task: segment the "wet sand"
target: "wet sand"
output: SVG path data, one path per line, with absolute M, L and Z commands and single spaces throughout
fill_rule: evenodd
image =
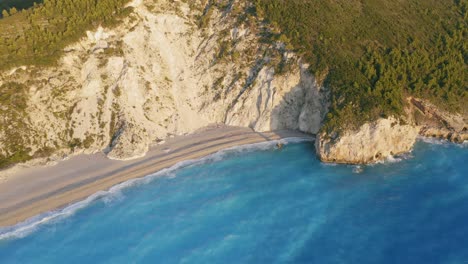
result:
M 131 179 L 138 178 L 154 173 L 162 169 L 170 167 L 181 161 L 201 158 L 208 155 L 230 147 L 256 143 L 291 137 L 311 138 L 311 136 L 296 131 L 280 131 L 260 133 L 247 128 L 231 127 L 222 126 L 206 128 L 190 135 L 174 137 L 163 144 L 152 147 L 145 157 L 129 161 L 117 161 L 107 159 L 103 153 L 88 155 L 77 155 L 54 166 L 44 166 L 20 169 L 8 177 L 6 181 L 0 182 L 0 226 L 10 226 L 42 213 L 64 207 L 68 205 L 85 199 L 89 196 L 101 190 L 107 190 L 113 186 Z

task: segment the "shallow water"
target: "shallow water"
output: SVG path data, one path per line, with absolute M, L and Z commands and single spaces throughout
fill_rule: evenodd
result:
M 325 165 L 316 160 L 311 143 L 289 143 L 281 150 L 274 150 L 274 144 L 260 145 L 261 149 L 244 148 L 215 156 L 184 168 L 162 172 L 160 176 L 132 182 L 90 200 L 64 213 L 72 216 L 56 218 L 40 225 L 32 224 L 10 230 L 0 230 L 0 263 L 468 263 L 468 148 L 451 144 L 430 144 L 419 141 L 412 154 L 403 159 L 359 168 L 346 165 Z

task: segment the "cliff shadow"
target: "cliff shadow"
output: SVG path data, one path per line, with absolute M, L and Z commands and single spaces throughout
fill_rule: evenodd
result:
M 272 110 L 270 118 L 270 125 L 272 130 L 288 129 L 301 131 L 310 134 L 317 134 L 320 129 L 324 119 L 328 112 L 329 102 L 329 91 L 315 81 L 315 78 L 309 73 L 307 69 L 301 68 L 300 79 L 298 83 L 288 92 L 284 94 L 280 102 Z
M 301 113 L 305 100 L 305 93 L 303 88 L 300 83 L 297 85 L 284 95 L 280 103 L 271 111 L 270 122 L 271 129 L 275 131 L 279 131 L 284 129 L 295 130 L 299 130 L 299 120 Z

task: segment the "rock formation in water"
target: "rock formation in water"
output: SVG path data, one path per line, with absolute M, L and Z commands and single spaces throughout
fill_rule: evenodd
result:
M 378 161 L 393 155 L 404 153 L 411 150 L 415 142 L 418 135 L 419 127 L 412 125 L 402 124 L 394 118 L 382 119 L 375 122 L 365 124 L 356 130 L 345 131 L 339 136 L 335 134 L 330 135 L 322 133 L 318 135 L 315 143 L 317 152 L 321 160 L 326 162 L 341 163 L 364 164 Z
M 391 156 L 407 152 L 411 150 L 416 140 L 418 135 L 449 140 L 458 143 L 462 143 L 468 139 L 466 120 L 461 114 L 451 114 L 439 109 L 425 100 L 413 98 L 408 98 L 410 107 L 407 111 L 406 116 L 398 119 L 394 117 L 380 119 L 376 121 L 367 123 L 357 129 L 351 129 L 344 131 L 339 134 L 335 133 L 328 134 L 324 132 L 318 134 L 315 144 L 317 153 L 320 159 L 325 162 L 344 163 L 360 164 L 376 162 Z

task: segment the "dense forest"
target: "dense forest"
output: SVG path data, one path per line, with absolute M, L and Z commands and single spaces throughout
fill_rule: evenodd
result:
M 33 6 L 35 4 L 33 3 L 39 4 L 43 2 L 42 0 L 0 0 L 0 11 L 5 10 L 9 10 L 14 7 L 15 9 L 20 10 L 29 8 Z
M 454 112 L 466 112 L 468 71 L 467 66 L 468 57 L 467 48 L 467 0 L 410 0 L 406 1 L 388 0 L 354 0 L 322 1 L 300 0 L 295 1 L 273 0 L 255 0 L 256 14 L 276 28 L 278 33 L 270 38 L 288 41 L 311 65 L 310 70 L 318 76 L 325 76 L 325 83 L 332 91 L 332 106 L 324 128 L 330 131 L 347 127 L 356 127 L 369 120 L 392 115 L 401 116 L 408 96 L 415 96 L 425 98 L 446 110 Z
M 100 24 L 109 25 L 115 24 L 119 18 L 127 14 L 132 10 L 123 7 L 129 0 L 103 0 L 99 1 L 91 0 L 46 0 L 41 4 L 34 4 L 32 8 L 21 10 L 15 7 L 2 11 L 3 17 L 0 22 L 0 70 L 19 65 L 50 65 L 56 62 L 61 55 L 65 46 L 76 41 L 86 33 L 84 32 Z
M 268 40 L 286 42 L 288 48 L 297 52 L 311 65 L 310 70 L 332 90 L 332 104 L 325 128 L 330 130 L 359 125 L 366 121 L 392 115 L 400 116 L 403 112 L 407 97 L 414 96 L 425 98 L 446 110 L 467 113 L 467 64 L 468 58 L 467 45 L 468 0 L 339 0 L 335 1 L 327 0 L 316 1 L 310 0 L 251 0 L 252 8 L 249 12 L 275 29 Z M 113 25 L 132 10 L 124 7 L 128 0 L 45 0 L 40 4 L 33 4 L 32 8 L 24 10 L 14 7 L 2 11 L 3 17 L 0 22 L 0 70 L 20 65 L 53 65 L 62 54 L 64 47 L 82 37 L 87 30 L 100 24 Z M 31 1 L 10 0 L 2 3 L 17 4 L 21 2 L 30 4 Z M 210 0 L 211 3 L 226 2 Z M 229 6 L 236 3 L 229 0 Z

